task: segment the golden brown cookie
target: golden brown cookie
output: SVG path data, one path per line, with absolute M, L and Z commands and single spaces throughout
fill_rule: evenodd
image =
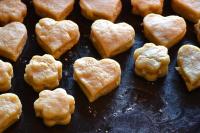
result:
M 59 82 L 62 77 L 62 64 L 60 61 L 56 61 L 51 55 L 46 54 L 42 56 L 38 56 L 38 55 L 32 57 L 29 64 L 26 65 L 24 77 L 25 81 L 30 85 L 31 85 L 36 92 L 39 92 L 45 89 L 53 89 L 59 85 Z
M 131 0 L 132 5 L 133 9 L 132 7 L 132 12 L 137 15 L 146 16 L 146 15 L 151 13 L 162 14 L 163 8 L 164 0 Z
M 68 20 L 56 21 L 52 19 L 48 18 L 42 18 L 44 19 L 40 19 L 39 21 L 36 25 L 35 31 L 37 36 L 37 40 L 40 46 L 48 53 L 52 55 L 57 59 L 58 58 L 67 51 L 71 49 L 79 40 L 80 34 L 78 25 L 72 21 Z
M 115 24 L 107 20 L 99 19 L 94 22 L 91 27 L 91 33 L 90 37 L 92 41 L 94 46 L 102 57 L 104 58 L 109 57 L 111 57 L 126 51 L 127 50 L 132 47 L 134 43 L 135 33 L 135 32 L 132 26 L 126 23 L 121 23 Z
M 20 100 L 17 95 L 11 93 L 8 93 L 0 95 L 0 133 L 2 133 L 4 131 L 18 120 L 19 120 L 20 117 L 22 112 L 22 105 L 20 101 Z
M 33 0 L 33 5 L 34 3 L 35 10 L 38 15 L 42 17 L 47 17 L 52 18 L 56 20 L 62 20 L 66 18 L 71 12 L 73 9 L 73 5 L 74 7 L 75 0 Z
M 166 47 L 162 46 L 156 46 L 155 44 L 151 43 L 145 43 L 143 47 L 136 49 L 134 53 L 135 69 L 136 74 L 142 77 L 149 81 L 153 81 L 157 80 L 157 78 L 165 76 L 168 72 L 168 66 L 170 62 L 170 58 L 168 54 L 168 50 Z
M 188 44 L 181 47 L 178 52 L 177 63 L 178 63 L 178 67 L 176 68 L 182 77 L 185 81 L 189 92 L 200 87 L 200 49 L 198 47 L 191 45 Z
M 157 14 L 150 14 L 146 16 L 145 15 L 143 22 L 144 27 L 144 31 L 145 37 L 149 39 L 152 42 L 158 45 L 162 45 L 168 48 L 172 47 L 173 46 L 179 42 L 184 36 L 186 32 L 186 24 L 185 20 L 181 17 L 172 15 L 170 16 L 165 17 Z
M 6 57 L 7 58 L 13 61 L 16 61 L 22 52 L 23 49 L 25 44 L 26 44 L 27 36 L 27 30 L 24 24 L 23 24 L 19 22 L 13 22 L 8 24 L 3 27 L 0 27 L 0 56 Z
M 12 86 L 11 84 L 11 80 L 13 76 L 13 68 L 11 64 L 7 62 L 2 62 L 4 61 L 0 60 L 0 92 L 4 92 L 8 91 L 11 87 Z
M 113 90 L 120 84 L 121 78 L 121 69 L 119 64 L 115 61 L 111 59 L 103 59 L 99 61 L 91 57 L 84 57 L 75 61 L 74 66 L 74 78 L 80 86 L 82 90 L 85 94 L 91 103 L 97 99 L 102 96 L 107 94 Z
M 9 23 L 12 22 L 16 21 L 19 22 L 23 22 L 24 19 L 27 13 L 27 9 L 25 4 L 19 0 L 0 0 L 0 25 L 4 25 Z
M 171 2 L 173 3 L 171 4 L 174 11 L 182 16 L 187 19 L 193 22 L 197 23 L 200 18 L 200 1 L 198 0 L 172 0 Z
M 61 125 L 67 125 L 71 120 L 71 114 L 73 114 L 75 109 L 75 102 L 74 97 L 68 94 L 67 94 L 65 90 L 61 88 L 59 88 L 52 91 L 48 90 L 43 90 L 43 91 L 39 93 L 39 98 L 34 102 L 34 106 L 35 112 L 37 117 L 39 117 L 43 118 L 44 123 L 48 126 Z
M 122 9 L 122 5 L 121 0 L 80 0 L 80 4 L 82 15 L 91 20 L 104 19 L 110 20 L 110 21 L 114 22 L 117 18 L 119 15 Z
M 197 37 L 197 38 L 200 44 L 200 19 L 196 25 L 195 23 L 195 27 L 194 25 L 196 31 Z

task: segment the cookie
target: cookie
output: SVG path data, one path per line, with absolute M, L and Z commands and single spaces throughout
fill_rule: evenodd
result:
M 144 17 L 145 16 L 148 14 L 153 13 L 158 14 L 162 14 L 163 8 L 164 0 L 131 0 L 132 8 L 133 15 L 134 14 L 139 15 Z
M 4 25 L 9 23 L 12 22 L 23 22 L 24 19 L 27 13 L 27 9 L 26 5 L 22 2 L 20 1 L 22 0 L 1 0 L 0 3 L 0 25 Z
M 45 89 L 53 89 L 59 85 L 59 82 L 62 77 L 62 64 L 60 61 L 56 61 L 51 55 L 46 54 L 42 56 L 34 55 L 32 58 L 29 63 L 29 64 L 26 65 L 24 77 L 25 81 L 30 85 L 31 85 L 36 92 L 39 92 Z
M 80 0 L 80 4 L 81 10 L 82 15 L 91 20 L 104 19 L 109 20 L 113 22 L 116 20 L 120 13 L 122 9 L 122 5 L 121 0 Z
M 22 52 L 23 49 L 26 43 L 27 37 L 27 30 L 24 24 L 23 24 L 19 22 L 13 22 L 8 24 L 3 27 L 0 27 L 0 56 L 6 57 L 7 58 L 13 61 L 17 61 L 18 58 Z
M 94 46 L 102 57 L 104 58 L 109 57 L 111 57 L 126 51 L 132 47 L 134 43 L 135 33 L 135 32 L 132 26 L 126 23 L 121 23 L 115 24 L 107 20 L 99 19 L 101 20 L 97 20 L 92 24 L 91 29 L 91 33 L 90 37 L 92 41 Z
M 34 3 L 35 10 L 38 15 L 42 17 L 47 17 L 52 18 L 56 20 L 62 20 L 66 18 L 71 12 L 73 9 L 73 5 L 74 7 L 75 0 L 59 0 L 59 3 L 58 0 L 33 0 L 33 5 Z
M 188 44 L 183 46 L 179 49 L 178 54 L 177 61 L 178 67 L 176 68 L 177 70 L 185 81 L 188 91 L 191 91 L 200 87 L 200 49 L 198 47 L 191 45 Z
M 172 47 L 173 46 L 179 42 L 184 36 L 186 32 L 186 24 L 185 20 L 181 17 L 172 15 L 170 16 L 165 17 L 157 14 L 150 14 L 146 16 L 145 16 L 143 21 L 144 31 L 145 37 L 152 42 L 158 45 L 162 45 L 168 48 Z
M 52 91 L 48 90 L 44 90 L 39 93 L 39 98 L 34 102 L 34 106 L 35 112 L 37 117 L 39 117 L 43 118 L 44 123 L 48 126 L 61 125 L 67 125 L 71 120 L 71 114 L 73 114 L 75 109 L 75 102 L 74 97 L 66 93 L 67 92 L 63 89 L 59 88 Z
M 200 44 L 200 19 L 197 24 L 195 24 L 194 28 L 195 28 L 197 36 L 197 38 Z
M 198 0 L 172 0 L 171 3 L 173 4 L 171 4 L 174 11 L 177 13 L 190 21 L 195 22 L 193 23 L 197 23 L 200 18 L 200 1 Z
M 52 19 L 48 18 L 42 18 L 44 19 L 40 19 L 38 23 L 36 24 L 35 33 L 36 31 L 37 40 L 40 46 L 48 53 L 52 55 L 57 59 L 58 58 L 67 51 L 71 49 L 79 40 L 80 36 L 79 28 L 77 24 L 72 21 L 68 20 L 56 21 Z
M 168 72 L 168 66 L 170 62 L 170 58 L 168 54 L 168 50 L 166 47 L 162 46 L 156 46 L 155 44 L 151 43 L 145 43 L 143 47 L 136 49 L 134 53 L 135 69 L 136 74 L 144 78 L 149 81 L 154 81 L 161 77 L 165 76 Z
M 115 61 L 111 59 L 103 59 L 99 61 L 91 57 L 84 57 L 75 61 L 74 66 L 74 78 L 80 86 L 82 90 L 85 94 L 91 103 L 92 102 L 93 102 L 100 97 L 107 94 L 113 90 L 118 86 L 119 86 L 121 78 L 121 69 L 119 64 Z
M 11 64 L 7 62 L 2 62 L 4 61 L 0 60 L 0 76 L 1 74 L 0 79 L 0 92 L 4 92 L 8 91 L 11 87 L 11 80 L 13 76 L 13 68 Z
M 1 117 L 0 122 L 0 133 L 2 133 L 4 131 L 18 120 L 19 120 L 22 112 L 22 105 L 20 101 L 20 100 L 17 95 L 11 93 L 8 93 L 0 95 L 0 119 Z

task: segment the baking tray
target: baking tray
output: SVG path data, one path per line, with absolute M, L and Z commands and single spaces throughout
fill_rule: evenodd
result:
M 80 57 L 89 56 L 101 59 L 100 55 L 97 53 L 89 39 L 90 29 L 92 22 L 84 18 L 80 13 L 80 8 L 77 0 L 76 3 L 75 8 L 68 19 L 75 21 L 80 26 L 81 37 L 79 43 L 70 51 L 65 54 L 59 59 L 63 64 L 63 76 L 59 87 L 65 88 L 67 92 L 75 97 L 76 103 L 76 108 L 70 124 L 66 126 L 55 126 L 50 128 L 45 126 L 40 118 L 36 118 L 34 112 L 33 103 L 38 97 L 38 93 L 34 92 L 30 86 L 26 84 L 23 77 L 25 66 L 34 55 L 42 55 L 46 53 L 37 45 L 34 31 L 35 25 L 40 18 L 35 14 L 32 2 L 29 0 L 24 0 L 28 9 L 28 14 L 24 22 L 28 30 L 28 40 L 22 54 L 16 63 L 12 63 L 14 67 L 14 73 L 15 75 L 12 82 L 13 86 L 10 91 L 18 95 L 21 100 L 23 107 L 23 112 L 20 120 L 4 132 L 9 133 L 62 133 L 93 133 L 97 132 L 108 133 L 110 132 L 115 133 L 163 133 L 165 132 L 196 133 L 200 132 L 200 90 L 197 90 L 190 93 L 187 91 L 183 80 L 175 69 L 176 63 L 177 52 L 181 45 L 188 43 L 191 43 L 197 46 L 197 43 L 192 22 L 187 22 L 188 30 L 184 39 L 178 44 L 170 49 L 169 52 L 171 59 L 169 70 L 169 75 L 154 82 L 149 82 L 135 75 L 133 65 L 133 53 L 135 49 L 141 47 L 144 43 L 149 42 L 143 35 L 141 23 L 142 23 L 142 18 L 131 13 L 131 5 L 130 0 L 122 0 L 123 5 L 123 9 L 117 21 L 118 22 L 126 22 L 132 25 L 136 32 L 136 41 L 132 49 L 113 58 L 120 63 L 122 70 L 122 80 L 119 88 L 107 95 L 100 98 L 93 103 L 89 103 L 86 97 L 77 84 L 73 79 L 73 62 Z M 170 7 L 170 0 L 165 0 L 164 15 L 175 14 Z M 7 61 L 4 57 L 0 59 Z

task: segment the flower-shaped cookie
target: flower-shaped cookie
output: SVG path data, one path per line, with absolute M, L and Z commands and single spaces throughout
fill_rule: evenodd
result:
M 18 22 L 23 22 L 24 18 L 25 17 L 27 13 L 27 9 L 25 4 L 20 1 L 22 0 L 0 0 L 0 24 L 3 25 L 7 24 L 11 22 L 17 21 Z
M 30 85 L 31 85 L 36 92 L 39 92 L 45 89 L 53 89 L 59 85 L 59 82 L 62 77 L 62 64 L 60 61 L 56 61 L 51 55 L 46 54 L 42 56 L 33 56 L 28 65 L 26 65 L 26 67 L 24 77 L 25 81 Z
M 142 77 L 143 77 L 147 80 L 152 81 L 156 80 L 157 78 L 165 76 L 168 72 L 168 66 L 170 62 L 170 58 L 168 54 L 168 50 L 166 47 L 162 46 L 156 46 L 155 44 L 151 43 L 145 43 L 143 47 L 136 49 L 134 53 L 135 66 L 135 70 L 136 74 Z
M 13 76 L 13 68 L 11 64 L 7 62 L 2 62 L 4 61 L 0 60 L 0 92 L 4 92 L 9 90 L 11 87 L 11 80 Z
M 58 58 L 63 54 L 74 46 L 79 40 L 80 35 L 79 28 L 77 24 L 69 20 L 56 21 L 52 19 L 48 18 L 42 18 L 44 19 L 40 19 L 39 23 L 36 24 L 36 29 L 35 29 L 37 37 L 37 40 L 40 46 L 48 53 L 54 56 L 54 58 Z
M 74 4 L 75 0 L 58 0 L 60 1 L 56 0 L 33 0 L 33 5 L 34 3 L 35 10 L 38 15 L 42 17 L 48 17 L 52 18 L 56 20 L 62 20 L 66 18 L 71 12 L 73 9 Z
M 113 22 L 116 20 L 121 11 L 122 7 L 122 5 L 121 0 L 80 0 L 80 4 L 82 15 L 91 20 L 104 19 L 109 20 Z
M 183 46 L 179 49 L 178 54 L 177 61 L 178 67 L 176 68 L 185 81 L 189 92 L 195 89 L 200 87 L 200 49 L 198 47 L 191 45 L 188 44 Z
M 80 86 L 85 94 L 91 103 L 97 99 L 102 96 L 107 94 L 117 87 L 120 83 L 121 77 L 121 69 L 119 64 L 115 61 L 111 59 L 103 59 L 99 61 L 91 57 L 84 57 L 75 61 L 74 66 L 74 78 Z
M 13 22 L 8 24 L 3 27 L 0 27 L 0 56 L 2 56 L 8 58 L 13 61 L 16 61 L 20 55 L 23 49 L 25 44 L 26 44 L 27 36 L 27 31 L 25 25 L 19 22 Z
M 90 37 L 93 43 L 93 44 L 97 50 L 103 58 L 110 57 L 114 56 L 120 53 L 124 52 L 133 46 L 135 36 L 135 32 L 132 26 L 126 23 L 121 23 L 115 24 L 107 20 L 99 19 L 101 20 L 97 20 L 92 24 L 91 29 L 91 33 Z
M 71 114 L 73 114 L 75 109 L 75 101 L 73 97 L 73 96 L 67 94 L 65 90 L 60 88 L 59 88 L 52 91 L 48 90 L 45 90 L 39 93 L 39 98 L 34 102 L 34 106 L 35 112 L 37 117 L 39 117 L 43 118 L 44 123 L 48 126 L 61 125 L 67 125 L 71 120 Z
M 7 129 L 7 128 L 13 124 L 20 118 L 22 111 L 22 105 L 20 101 L 20 100 L 17 95 L 11 93 L 8 93 L 0 95 L 0 133 L 1 133 Z

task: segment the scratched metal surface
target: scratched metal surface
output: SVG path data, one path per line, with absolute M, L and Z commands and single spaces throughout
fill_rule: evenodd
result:
M 73 64 L 76 59 L 85 56 L 91 56 L 100 59 L 99 55 L 93 47 L 89 39 L 90 27 L 93 21 L 89 21 L 81 16 L 79 6 L 77 0 L 76 3 L 75 8 L 72 13 L 68 18 L 76 22 L 80 26 L 81 37 L 79 43 L 70 51 L 63 55 L 60 59 L 63 64 L 63 77 L 59 86 L 65 88 L 67 92 L 75 97 L 76 103 L 76 109 L 70 124 L 66 126 L 57 126 L 49 128 L 44 125 L 41 119 L 35 117 L 33 106 L 33 102 L 38 98 L 38 94 L 29 86 L 24 81 L 23 77 L 25 66 L 29 61 L 33 55 L 43 55 L 44 51 L 39 47 L 35 39 L 34 28 L 39 18 L 34 11 L 32 3 L 28 0 L 24 0 L 28 8 L 28 16 L 26 17 L 25 24 L 28 30 L 29 39 L 19 60 L 15 63 L 13 63 L 15 76 L 13 80 L 13 86 L 10 92 L 16 93 L 22 101 L 23 107 L 23 113 L 21 119 L 7 130 L 6 133 L 59 133 L 63 132 L 74 133 L 102 132 L 123 133 L 156 133 L 173 132 L 190 133 L 200 132 L 200 91 L 198 90 L 191 93 L 187 92 L 184 82 L 174 68 L 175 68 L 176 64 L 177 49 L 182 45 L 189 42 L 193 44 L 197 44 L 192 23 L 187 22 L 188 24 L 188 32 L 184 39 L 177 45 L 169 50 L 169 53 L 171 57 L 171 62 L 168 75 L 164 78 L 162 78 L 155 82 L 148 82 L 134 74 L 133 69 L 133 63 L 132 55 L 135 49 L 142 46 L 145 43 L 149 41 L 144 38 L 141 25 L 142 21 L 142 18 L 131 14 L 130 0 L 123 0 L 123 10 L 117 22 L 125 21 L 133 26 L 136 32 L 136 41 L 133 48 L 124 53 L 113 58 L 121 64 L 122 72 L 122 81 L 120 87 L 108 95 L 101 98 L 92 104 L 88 102 L 85 96 L 73 79 Z M 170 0 L 166 0 L 165 5 L 164 15 L 176 14 L 170 9 Z

